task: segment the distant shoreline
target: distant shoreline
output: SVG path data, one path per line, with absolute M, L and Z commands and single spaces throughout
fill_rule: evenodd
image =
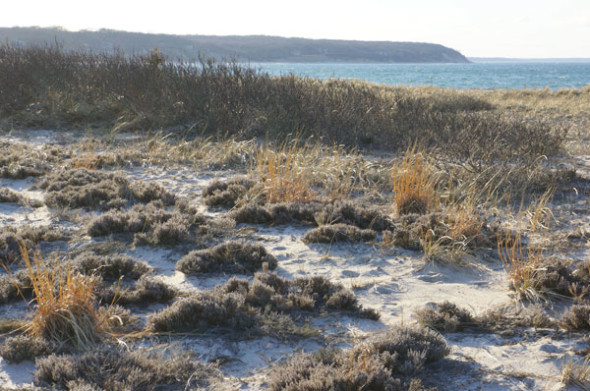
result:
M 590 63 L 590 58 L 515 58 L 493 57 L 466 57 L 470 62 L 477 63 Z

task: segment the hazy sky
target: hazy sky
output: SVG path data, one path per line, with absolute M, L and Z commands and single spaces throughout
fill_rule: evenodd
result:
M 467 56 L 496 57 L 590 57 L 590 0 L 354 0 L 300 0 L 296 1 L 258 0 L 141 0 L 103 0 L 99 1 L 69 0 L 14 0 L 1 2 L 0 26 L 62 26 L 70 30 L 105 28 L 140 32 L 184 34 L 237 35 L 261 34 L 291 37 L 426 42 L 439 43 L 457 50 Z

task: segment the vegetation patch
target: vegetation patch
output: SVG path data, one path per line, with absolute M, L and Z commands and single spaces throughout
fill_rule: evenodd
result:
M 422 308 L 417 310 L 415 314 L 419 323 L 424 326 L 440 332 L 460 332 L 470 329 L 474 331 L 494 332 L 505 334 L 518 333 L 518 329 L 531 327 L 536 328 L 555 328 L 556 324 L 547 314 L 541 306 L 535 305 L 526 307 L 520 306 L 512 306 L 500 307 L 489 310 L 478 316 L 474 315 L 469 311 L 463 308 L 459 308 L 455 304 L 448 302 L 441 303 L 431 303 Z
M 35 373 L 35 384 L 39 386 L 56 387 L 60 389 L 86 389 L 139 390 L 143 391 L 165 389 L 185 389 L 185 387 L 206 387 L 218 374 L 214 368 L 195 361 L 189 354 L 173 354 L 169 356 L 144 350 L 137 350 L 132 352 L 114 347 L 101 349 L 78 356 L 72 355 L 53 355 L 37 360 L 37 369 Z
M 234 208 L 239 202 L 239 201 L 247 195 L 249 190 L 253 187 L 254 181 L 245 177 L 236 177 L 224 182 L 216 180 L 204 189 L 202 195 L 203 201 L 207 206 L 211 207 Z
M 281 314 L 294 315 L 303 312 L 318 312 L 322 310 L 335 310 L 376 320 L 380 316 L 374 310 L 362 308 L 353 293 L 340 285 L 333 284 L 321 277 L 305 278 L 290 281 L 269 273 L 257 273 L 253 282 L 233 278 L 224 285 L 216 287 L 213 291 L 206 291 L 180 300 L 163 310 L 150 316 L 148 320 L 148 328 L 157 332 L 199 331 L 217 327 L 256 331 L 263 329 L 266 324 L 273 323 L 267 321 L 269 317 L 274 318 Z
M 12 203 L 23 204 L 24 202 L 24 198 L 19 194 L 8 188 L 6 188 L 2 187 L 1 189 L 0 187 L 0 203 Z
M 462 331 L 466 326 L 473 325 L 475 321 L 471 313 L 463 309 L 458 308 L 456 305 L 447 301 L 442 303 L 433 303 L 432 305 L 428 305 L 420 309 L 415 312 L 418 322 L 422 325 L 441 332 L 455 332 Z
M 349 202 L 336 201 L 332 203 L 314 202 L 304 203 L 298 202 L 280 203 L 269 205 L 247 204 L 230 212 L 229 216 L 234 219 L 236 223 L 286 225 L 295 223 L 314 226 L 341 223 L 357 227 L 361 229 L 370 229 L 380 232 L 394 227 L 394 221 L 376 208 L 368 208 Z
M 317 391 L 330 389 L 349 390 L 367 389 L 376 390 L 407 390 L 413 382 L 412 377 L 419 374 L 426 364 L 439 360 L 447 355 L 450 351 L 446 342 L 442 336 L 425 328 L 405 328 L 390 328 L 376 337 L 347 351 L 336 349 L 324 349 L 315 353 L 299 354 L 286 362 L 273 368 L 270 374 L 270 388 L 275 391 L 283 390 L 296 391 L 310 390 Z
M 412 148 L 408 148 L 398 165 L 394 167 L 393 190 L 395 197 L 395 204 L 398 215 L 417 214 L 425 214 L 434 210 L 436 201 L 435 194 L 435 177 L 432 168 L 427 161 L 424 152 L 419 150 L 416 143 Z
M 102 302 L 106 304 L 110 304 L 115 303 L 120 306 L 139 305 L 144 306 L 155 303 L 167 303 L 174 299 L 179 293 L 176 289 L 167 284 L 162 281 L 152 277 L 142 276 L 133 285 L 125 284 L 118 284 L 112 285 L 101 290 L 100 295 Z
M 590 305 L 586 304 L 577 304 L 570 307 L 563 315 L 561 321 L 561 326 L 567 330 L 590 330 Z
M 92 278 L 76 273 L 71 270 L 67 271 L 58 268 L 54 270 L 43 260 L 39 254 L 34 254 L 32 260 L 27 250 L 23 248 L 22 255 L 34 294 L 34 313 L 28 329 L 31 336 L 38 337 L 55 344 L 61 349 L 84 350 L 95 346 L 103 339 L 104 331 L 101 327 L 98 315 L 98 305 L 95 293 L 95 282 Z
M 19 180 L 31 177 L 38 177 L 44 175 L 51 168 L 50 163 L 55 162 L 56 158 L 59 153 L 58 149 L 54 147 L 45 147 L 39 150 L 20 143 L 0 142 L 0 177 L 3 178 Z
M 240 273 L 252 274 L 261 269 L 265 264 L 268 269 L 273 270 L 277 267 L 278 263 L 277 259 L 266 251 L 263 245 L 232 241 L 218 245 L 212 248 L 193 251 L 181 258 L 177 263 L 177 269 L 186 274 L 194 274 L 215 272 Z
M 30 278 L 26 270 L 21 270 L 7 275 L 0 275 L 0 305 L 18 299 L 27 299 L 31 298 L 33 292 L 32 290 Z
M 112 173 L 83 169 L 69 169 L 55 172 L 49 175 L 40 183 L 39 187 L 47 191 L 45 202 L 48 206 L 56 208 L 85 208 L 91 210 L 101 210 L 118 209 L 137 202 L 146 203 L 157 200 L 166 205 L 173 205 L 176 197 L 155 183 L 130 183 L 127 179 Z
M 360 229 L 355 226 L 344 224 L 335 224 L 333 225 L 323 225 L 317 228 L 311 230 L 306 233 L 303 238 L 303 242 L 308 243 L 322 243 L 345 242 L 366 242 L 374 240 L 378 234 L 374 230 L 368 229 Z
M 495 242 L 496 236 L 495 232 L 490 228 L 479 218 L 475 216 L 467 225 L 460 225 L 456 216 L 443 213 L 434 213 L 426 215 L 410 214 L 401 217 L 395 220 L 395 229 L 389 233 L 387 241 L 396 246 L 412 250 L 423 250 L 426 240 L 439 246 L 451 247 L 457 243 L 464 249 L 472 249 L 484 247 L 489 247 Z M 461 227 L 459 230 L 454 227 Z
M 139 244 L 144 243 L 154 245 L 176 245 L 189 238 L 192 231 L 206 222 L 204 216 L 197 214 L 195 210 L 182 207 L 177 205 L 174 210 L 167 210 L 161 201 L 153 201 L 145 205 L 141 204 L 133 206 L 130 210 L 126 211 L 113 210 L 99 216 L 90 221 L 87 226 L 87 231 L 90 236 L 97 237 L 115 234 L 127 233 L 136 234 L 135 238 Z
M 69 235 L 58 229 L 51 227 L 38 227 L 22 226 L 17 228 L 13 227 L 5 227 L 0 230 L 0 265 L 9 266 L 20 263 L 22 261 L 20 245 L 28 249 L 38 244 L 44 242 L 53 242 L 68 239 Z
M 0 356 L 10 363 L 19 363 L 26 360 L 34 360 L 36 357 L 49 354 L 53 351 L 53 347 L 46 341 L 40 338 L 36 338 L 25 335 L 19 335 L 17 336 L 7 338 L 1 346 L 0 344 Z
M 111 281 L 117 281 L 123 278 L 136 280 L 152 270 L 147 264 L 124 254 L 117 254 L 109 256 L 102 256 L 91 253 L 83 253 L 74 259 L 74 263 L 79 269 L 81 273 L 88 275 L 100 275 L 104 280 Z

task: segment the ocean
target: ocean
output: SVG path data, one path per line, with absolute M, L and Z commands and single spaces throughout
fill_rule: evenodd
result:
M 326 64 L 304 63 L 251 63 L 250 66 L 273 75 L 283 75 L 292 74 L 320 79 L 339 78 L 360 80 L 390 85 L 433 86 L 446 88 L 469 89 L 541 89 L 548 88 L 552 90 L 568 88 L 581 88 L 590 84 L 590 62 L 476 62 L 465 64 L 346 64 L 338 63 Z

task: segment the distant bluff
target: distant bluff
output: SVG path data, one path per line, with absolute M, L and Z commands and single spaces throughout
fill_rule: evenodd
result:
M 216 36 L 148 34 L 109 30 L 71 32 L 60 28 L 14 27 L 12 28 L 0 28 L 0 42 L 15 45 L 42 45 L 60 43 L 65 50 L 87 50 L 96 52 L 120 50 L 130 54 L 148 54 L 156 47 L 165 55 L 173 58 L 194 59 L 201 55 L 208 58 L 227 59 L 250 62 L 302 62 L 383 63 L 468 63 L 468 59 L 457 51 L 438 44 L 425 43 L 377 41 L 317 40 L 298 38 L 286 38 L 270 36 Z

